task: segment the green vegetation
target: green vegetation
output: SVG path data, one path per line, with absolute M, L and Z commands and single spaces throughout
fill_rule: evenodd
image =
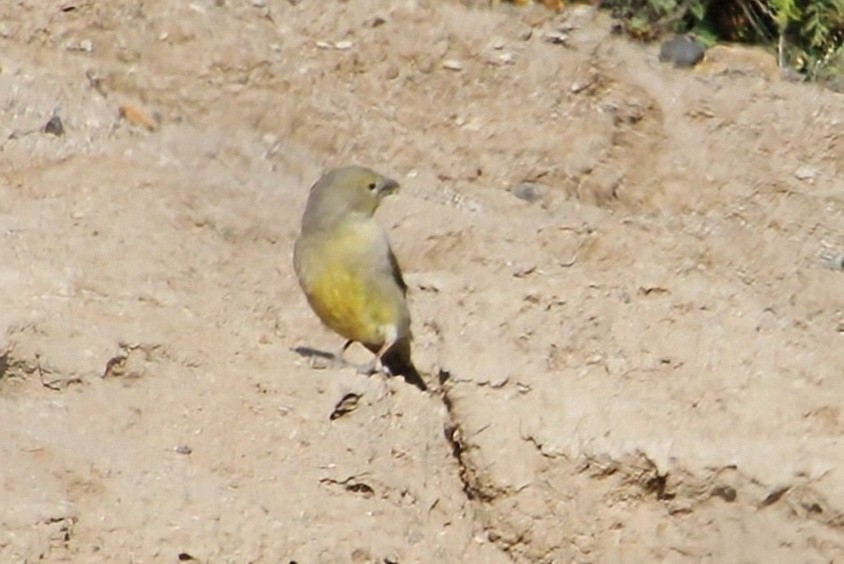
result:
M 788 66 L 812 80 L 828 80 L 844 76 L 844 0 L 604 0 L 600 6 L 610 9 L 624 31 L 634 37 L 645 40 L 653 39 L 666 32 L 693 33 L 706 45 L 719 41 L 735 41 L 763 45 L 778 51 L 780 66 Z

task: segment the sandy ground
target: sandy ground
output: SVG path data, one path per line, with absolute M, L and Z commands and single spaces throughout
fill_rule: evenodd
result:
M 608 17 L 582 5 L 554 15 L 540 7 L 484 9 L 446 1 L 72 1 L 21 0 L 0 5 L 0 429 L 0 561 L 149 562 L 844 562 L 844 273 L 835 266 L 844 249 L 844 96 L 777 78 L 767 57 L 740 50 L 688 72 L 657 63 L 658 46 L 641 46 L 611 35 Z M 310 312 L 291 271 L 292 245 L 308 188 L 327 167 L 358 162 L 401 180 L 404 189 L 379 210 L 410 285 L 416 362 L 434 391 L 426 395 L 400 380 L 311 367 L 296 347 L 333 350 L 341 343 Z M 64 136 L 42 131 L 53 114 L 63 120 Z

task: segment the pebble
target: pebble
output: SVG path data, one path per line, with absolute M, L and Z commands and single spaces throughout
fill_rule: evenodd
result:
M 448 59 L 443 62 L 442 66 L 446 69 L 454 71 L 459 71 L 463 70 L 463 63 L 458 60 L 452 59 Z
M 65 49 L 69 51 L 80 51 L 88 53 L 92 52 L 94 47 L 93 42 L 89 39 L 84 39 L 80 41 L 70 41 L 65 45 Z
M 386 23 L 386 19 L 380 16 L 376 16 L 364 22 L 366 26 L 374 28 L 378 27 Z
M 675 67 L 693 67 L 703 59 L 705 54 L 706 49 L 703 44 L 692 38 L 687 36 L 676 36 L 662 44 L 660 51 L 659 58 L 660 62 L 673 62 Z
M 812 180 L 819 174 L 819 170 L 817 168 L 809 166 L 800 166 L 794 173 L 794 175 L 797 179 L 806 181 L 807 180 Z
M 531 203 L 535 203 L 543 198 L 547 192 L 547 187 L 531 182 L 522 182 L 512 190 L 513 195 L 520 199 L 524 200 Z
M 500 38 L 494 38 L 490 43 L 490 47 L 495 50 L 500 50 L 504 48 L 505 44 L 504 40 Z
M 820 258 L 823 265 L 827 268 L 834 270 L 839 270 L 844 271 L 844 254 L 840 254 L 824 253 Z
M 551 32 L 544 35 L 543 38 L 546 42 L 551 43 L 557 45 L 567 45 L 569 39 L 569 35 L 567 33 L 555 31 L 556 32 Z
M 514 62 L 515 56 L 510 52 L 504 52 L 499 54 L 498 59 L 500 63 L 506 64 L 510 64 Z
M 141 108 L 130 104 L 121 104 L 118 110 L 119 116 L 134 125 L 143 127 L 150 131 L 157 129 L 158 121 Z
M 575 94 L 579 93 L 591 87 L 595 83 L 594 79 L 589 79 L 591 80 L 580 82 L 580 81 L 573 83 L 570 87 L 570 91 Z
M 61 118 L 57 115 L 53 115 L 50 119 L 45 125 L 43 129 L 44 133 L 53 135 L 57 137 L 64 135 L 65 132 Z

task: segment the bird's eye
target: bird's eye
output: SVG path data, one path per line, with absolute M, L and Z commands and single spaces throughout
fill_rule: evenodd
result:
M 371 182 L 373 183 L 368 184 L 368 188 L 370 191 L 374 191 L 375 190 L 377 186 L 375 182 Z

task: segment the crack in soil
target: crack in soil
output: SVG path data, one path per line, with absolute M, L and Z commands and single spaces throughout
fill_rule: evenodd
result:
M 438 374 L 439 389 L 438 395 L 446 408 L 448 416 L 448 420 L 443 430 L 444 436 L 451 448 L 451 453 L 458 466 L 458 474 L 467 500 L 470 504 L 483 505 L 495 500 L 498 496 L 492 491 L 482 485 L 472 465 L 468 460 L 467 447 L 463 440 L 464 432 L 454 407 L 454 402 L 450 394 L 450 373 L 441 369 Z M 486 537 L 492 545 L 512 559 L 512 544 L 505 541 L 501 535 L 482 518 L 473 514 L 473 519 L 482 529 Z
M 468 462 L 466 453 L 467 448 L 463 440 L 464 433 L 454 409 L 454 403 L 449 394 L 450 390 L 449 382 L 451 375 L 446 371 L 440 370 L 438 374 L 439 388 L 439 396 L 447 410 L 448 421 L 444 429 L 444 435 L 451 447 L 452 454 L 459 467 L 459 477 L 463 486 L 463 491 L 470 501 L 488 502 L 493 500 L 494 496 L 485 491 L 480 485 L 474 471 Z

